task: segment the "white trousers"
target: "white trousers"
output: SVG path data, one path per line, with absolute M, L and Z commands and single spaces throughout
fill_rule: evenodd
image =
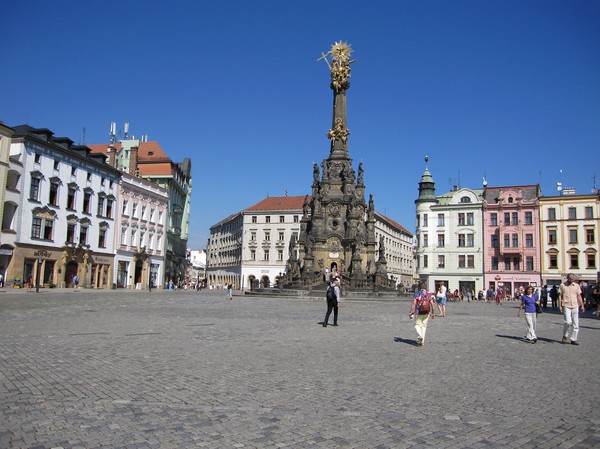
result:
M 426 332 L 427 324 L 429 318 L 429 314 L 424 314 L 426 315 L 416 315 L 415 322 L 415 329 L 417 333 L 419 338 L 423 341 L 425 340 L 425 336 Z
M 570 329 L 572 327 L 570 338 L 571 341 L 577 341 L 579 326 L 578 320 L 579 308 L 569 308 L 563 307 L 564 326 L 563 327 L 563 336 L 568 338 Z
M 528 330 L 526 338 L 529 340 L 532 340 L 537 339 L 536 333 L 537 317 L 537 313 L 527 313 L 526 311 L 525 315 L 525 319 L 527 323 L 528 327 Z

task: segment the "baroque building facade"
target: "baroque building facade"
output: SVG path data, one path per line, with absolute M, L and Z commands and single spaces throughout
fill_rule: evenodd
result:
M 415 271 L 413 241 L 413 234 L 409 232 L 406 228 L 394 220 L 376 211 L 375 212 L 375 238 L 377 242 L 383 239 L 386 250 L 387 270 L 388 277 L 394 284 L 397 288 L 411 288 L 415 281 Z
M 484 268 L 485 288 L 490 288 L 502 291 L 505 296 L 513 296 L 517 289 L 528 285 L 541 286 L 540 246 L 539 225 L 539 199 L 541 192 L 539 185 L 526 185 L 522 186 L 485 187 L 483 208 L 484 218 L 485 250 Z
M 564 281 L 567 273 L 573 272 L 576 276 L 579 282 L 595 283 L 599 280 L 598 235 L 600 228 L 600 194 L 580 195 L 544 196 L 539 198 L 539 223 L 541 243 L 541 275 L 543 283 L 549 285 L 557 285 Z
M 476 292 L 482 288 L 484 283 L 482 274 L 483 256 L 482 208 L 483 189 L 456 188 L 442 195 L 436 196 L 434 179 L 427 168 L 419 181 L 419 196 L 416 202 L 416 270 L 418 279 L 426 284 L 426 288 L 431 291 L 437 291 L 442 281 L 450 292 L 457 290 L 461 292 Z
M 142 141 L 135 139 L 125 139 L 118 142 L 90 146 L 95 153 L 101 153 L 108 157 L 109 164 L 120 170 L 128 172 L 133 175 L 154 182 L 166 190 L 168 198 L 168 207 L 166 212 L 165 235 L 163 239 L 164 269 L 162 280 L 163 285 L 167 285 L 170 280 L 176 283 L 185 280 L 187 267 L 187 242 L 189 234 L 189 223 L 192 186 L 192 172 L 191 159 L 185 157 L 182 162 L 176 163 L 169 158 L 157 141 Z
M 3 224 L 6 228 L 2 245 L 3 249 L 12 251 L 11 256 L 3 255 L 7 268 L 5 277 L 9 285 L 21 286 L 25 283 L 52 286 L 69 286 L 76 274 L 84 287 L 105 288 L 111 285 L 113 280 L 116 193 L 120 176 L 118 171 L 104 163 L 104 157 L 93 154 L 89 147 L 74 145 L 71 139 L 63 137 L 55 137 L 53 132 L 45 128 L 34 128 L 27 125 L 14 127 L 10 150 L 9 172 L 6 183 L 7 196 L 3 216 Z

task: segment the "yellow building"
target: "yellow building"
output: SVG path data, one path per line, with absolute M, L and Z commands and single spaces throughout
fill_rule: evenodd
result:
M 558 284 L 571 272 L 577 276 L 578 282 L 597 282 L 599 265 L 598 252 L 598 232 L 600 228 L 600 193 L 584 195 L 568 195 L 540 197 L 539 201 L 541 253 L 542 282 L 549 285 Z

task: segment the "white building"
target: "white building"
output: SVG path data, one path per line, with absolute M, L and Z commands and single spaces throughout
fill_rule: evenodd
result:
M 116 252 L 114 268 L 114 276 L 117 288 L 134 288 L 138 289 L 159 288 L 165 288 L 163 283 L 165 267 L 165 238 L 168 204 L 169 200 L 166 189 L 153 182 L 123 172 L 119 188 L 118 225 L 116 236 Z
M 388 278 L 395 280 L 398 287 L 401 284 L 408 289 L 413 285 L 415 273 L 413 242 L 413 235 L 405 228 L 395 221 L 375 211 L 375 233 L 376 241 L 380 241 L 380 237 L 384 237 L 387 265 Z
M 39 285 L 58 286 L 70 285 L 75 274 L 79 277 L 80 283 L 83 287 L 106 288 L 113 284 L 115 216 L 116 196 L 120 173 L 106 164 L 104 156 L 91 154 L 87 146 L 75 146 L 69 138 L 53 137 L 53 132 L 47 129 L 38 129 L 25 125 L 15 128 L 10 149 L 10 165 L 7 180 L 3 226 L 7 230 L 3 233 L 2 250 L 12 250 L 12 255 L 6 257 L 7 268 L 6 275 L 7 285 L 31 282 Z
M 430 172 L 426 169 L 419 183 L 419 197 L 416 201 L 417 243 L 417 275 L 420 281 L 425 281 L 429 291 L 436 291 L 442 281 L 450 291 L 477 291 L 484 289 L 483 272 L 483 217 L 482 213 L 483 197 L 483 189 L 457 188 L 443 195 L 435 196 L 435 184 Z

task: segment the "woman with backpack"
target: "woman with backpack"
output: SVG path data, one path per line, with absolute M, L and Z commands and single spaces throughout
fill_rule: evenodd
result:
M 416 314 L 415 325 L 415 329 L 417 333 L 417 343 L 419 346 L 423 346 L 429 317 L 435 318 L 434 309 L 435 303 L 430 294 L 425 287 L 427 283 L 423 282 L 421 290 L 420 290 L 415 293 L 411 307 L 410 314 L 411 320 Z

